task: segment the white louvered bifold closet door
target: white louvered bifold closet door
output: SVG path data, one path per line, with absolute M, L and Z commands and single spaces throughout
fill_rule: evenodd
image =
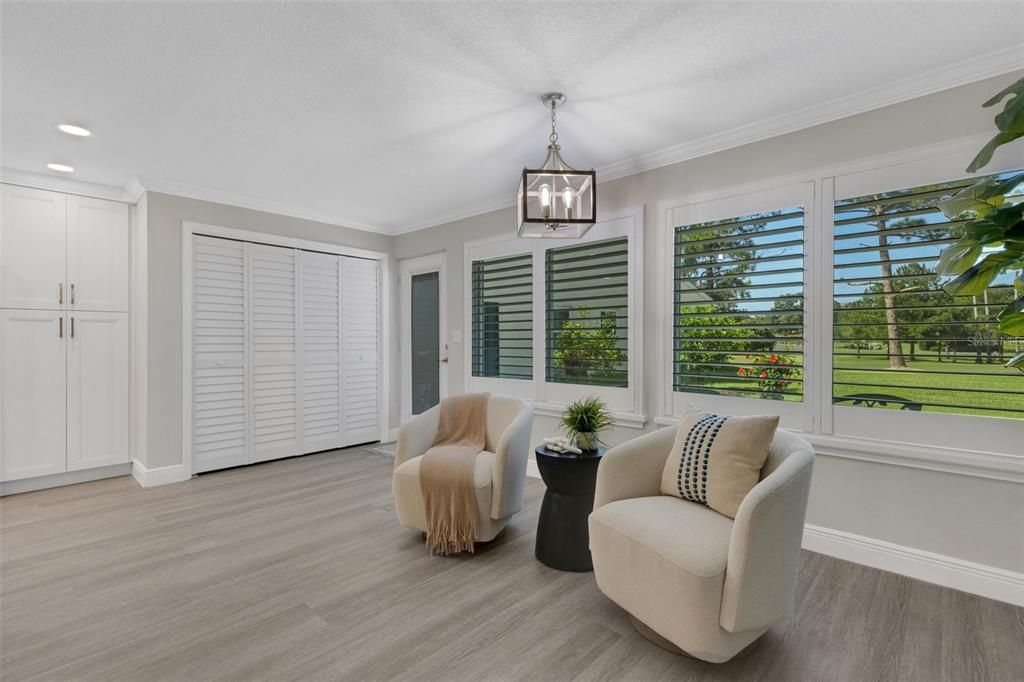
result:
M 342 283 L 343 408 L 344 420 L 343 446 L 375 441 L 380 438 L 379 412 L 379 376 L 378 261 L 351 257 L 341 257 Z
M 303 251 L 299 251 L 300 274 L 302 375 L 302 448 L 305 453 L 342 447 L 342 405 L 340 311 L 340 258 L 335 255 Z
M 245 246 L 242 242 L 196 235 L 193 241 L 192 323 L 193 339 L 192 452 L 194 473 L 250 463 L 247 409 L 247 283 L 245 263 Z
M 248 243 L 250 271 L 250 348 L 253 460 L 257 462 L 300 454 L 298 426 L 301 418 L 298 398 L 299 392 L 297 377 L 297 318 L 296 251 L 292 249 Z

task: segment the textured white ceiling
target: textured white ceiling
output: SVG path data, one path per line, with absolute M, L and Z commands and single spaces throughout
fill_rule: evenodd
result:
M 1000 51 L 1024 63 L 1024 3 L 542 3 L 506 2 L 492 3 L 2 3 L 2 166 L 43 173 L 49 160 L 71 163 L 79 179 L 120 186 L 134 178 L 154 179 L 393 232 L 512 200 L 520 169 L 542 161 L 549 123 L 537 95 L 557 88 L 570 96 L 558 119 L 564 155 L 576 167 L 597 168 L 786 115 Z M 61 121 L 79 122 L 94 130 L 91 139 L 69 138 L 53 128 Z

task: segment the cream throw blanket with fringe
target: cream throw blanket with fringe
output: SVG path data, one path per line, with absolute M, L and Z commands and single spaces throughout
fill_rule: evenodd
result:
M 485 448 L 488 393 L 458 395 L 446 398 L 441 403 L 438 431 L 432 446 L 422 457 L 419 470 L 419 481 L 424 501 L 427 527 L 426 546 L 433 554 L 448 555 L 466 551 L 472 553 L 477 532 L 477 509 L 474 482 L 475 456 Z

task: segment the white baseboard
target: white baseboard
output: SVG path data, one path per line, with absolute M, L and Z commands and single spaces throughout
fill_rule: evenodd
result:
M 173 465 L 163 467 L 147 468 L 137 460 L 133 460 L 131 474 L 141 487 L 152 487 L 184 481 L 189 479 L 184 464 Z
M 15 494 L 115 477 L 131 474 L 131 466 L 128 462 L 96 468 L 65 472 L 51 475 L 4 482 L 0 483 L 0 496 Z
M 806 524 L 802 544 L 804 549 L 859 564 L 1019 606 L 1024 606 L 1024 574 L 951 557 L 838 530 Z M 527 477 L 541 478 L 536 460 L 530 459 L 527 463 Z
M 805 528 L 802 545 L 804 549 L 943 586 L 1024 607 L 1024 574 L 997 568 L 846 532 L 808 524 Z

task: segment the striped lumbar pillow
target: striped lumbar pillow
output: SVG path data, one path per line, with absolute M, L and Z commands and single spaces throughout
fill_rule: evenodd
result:
M 779 416 L 720 416 L 690 407 L 681 418 L 672 450 L 663 470 L 661 485 L 661 493 L 705 505 L 726 516 L 734 519 L 744 497 L 757 483 L 779 420 Z

